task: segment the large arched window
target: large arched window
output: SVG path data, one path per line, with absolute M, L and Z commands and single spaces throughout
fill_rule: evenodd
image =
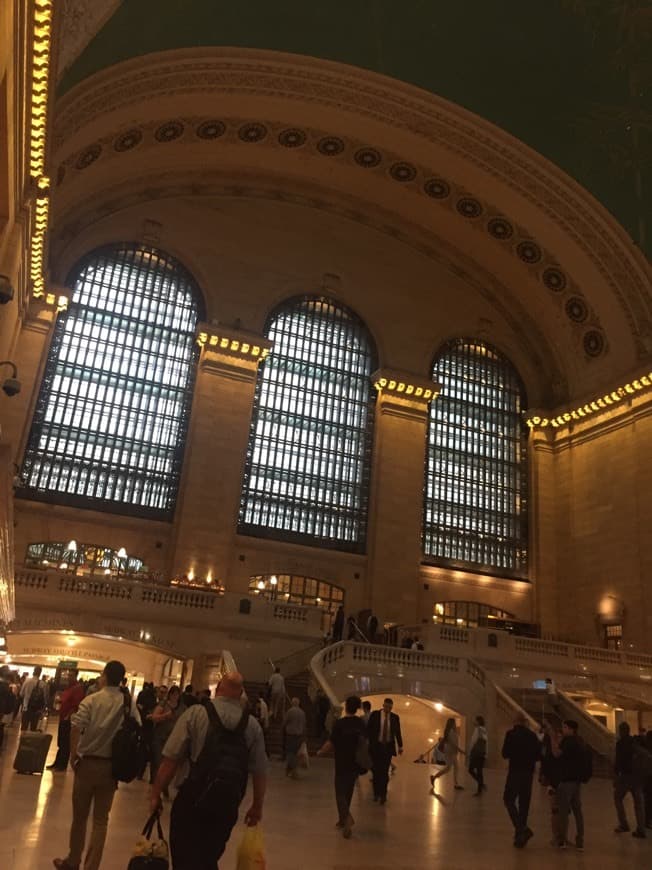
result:
M 429 562 L 522 578 L 527 574 L 527 433 L 522 417 L 525 401 L 524 391 L 520 378 L 511 363 L 494 348 L 482 341 L 473 339 L 454 339 L 447 343 L 434 362 L 433 379 L 441 384 L 441 394 L 431 405 L 427 453 L 424 524 L 424 555 Z
M 259 374 L 246 464 L 239 525 L 239 532 L 353 551 L 364 550 L 366 535 L 374 397 L 370 376 L 376 364 L 373 342 L 361 320 L 351 311 L 327 298 L 307 296 L 290 300 L 272 313 L 265 333 L 275 343 Z
M 193 391 L 198 350 L 194 337 L 201 306 L 198 288 L 188 272 L 172 258 L 153 249 L 129 245 L 114 245 L 94 251 L 76 266 L 67 280 L 74 292 L 68 309 L 58 317 L 37 404 L 22 470 L 23 497 L 167 519 L 174 510 Z

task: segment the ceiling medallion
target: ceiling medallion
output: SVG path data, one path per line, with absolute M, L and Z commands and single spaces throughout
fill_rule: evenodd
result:
M 208 120 L 201 123 L 196 129 L 196 134 L 198 138 L 209 140 L 215 139 L 220 137 L 226 132 L 226 126 L 221 120 Z
M 417 172 L 416 168 L 411 164 L 404 162 L 397 162 L 391 166 L 389 172 L 391 177 L 395 180 L 402 183 L 411 182 L 416 178 Z
M 345 145 L 344 141 L 338 137 L 328 136 L 330 137 L 325 137 L 319 140 L 317 148 L 320 153 L 325 156 L 335 156 L 340 154 L 344 151 Z
M 538 263 L 542 257 L 542 253 L 540 247 L 532 241 L 521 241 L 516 248 L 517 254 L 521 260 L 529 264 Z
M 81 170 L 86 168 L 96 161 L 101 154 L 102 148 L 98 143 L 88 148 L 81 154 L 76 163 L 76 168 Z
M 267 136 L 267 128 L 265 125 L 258 123 L 248 123 L 241 126 L 238 132 L 238 136 L 243 142 L 254 143 L 261 141 Z
M 114 144 L 114 150 L 118 152 L 124 152 L 130 150 L 138 145 L 142 141 L 143 135 L 141 130 L 134 128 L 122 134 L 115 139 Z
M 587 355 L 594 358 L 600 356 L 604 349 L 604 343 L 605 345 L 603 334 L 597 330 L 590 330 L 585 333 L 583 341 L 584 350 Z
M 164 142 L 162 143 L 173 141 L 180 137 L 184 131 L 184 124 L 178 121 L 170 121 L 160 126 L 155 132 L 155 139 L 159 142 Z
M 278 141 L 283 147 L 294 148 L 300 147 L 306 143 L 306 135 L 304 131 L 296 128 L 282 130 L 278 137 Z
M 469 197 L 463 197 L 456 203 L 456 207 L 459 213 L 464 217 L 471 219 L 477 218 L 483 213 L 483 208 L 480 202 L 476 199 Z
M 560 269 L 553 267 L 549 267 L 544 270 L 542 277 L 543 282 L 546 287 L 554 292 L 561 292 L 567 287 L 567 280 L 565 274 Z
M 382 159 L 380 152 L 372 148 L 362 148 L 357 151 L 354 156 L 355 163 L 364 168 L 373 168 L 379 165 Z
M 424 192 L 430 197 L 436 199 L 446 199 L 450 194 L 450 185 L 442 179 L 436 178 L 430 178 L 423 185 Z
M 510 222 L 503 218 L 492 218 L 488 223 L 487 228 L 490 235 L 499 240 L 505 240 L 510 239 L 513 235 L 513 228 Z
M 588 308 L 584 300 L 576 296 L 572 296 L 566 303 L 565 310 L 568 317 L 575 322 L 580 323 L 584 322 L 588 316 Z

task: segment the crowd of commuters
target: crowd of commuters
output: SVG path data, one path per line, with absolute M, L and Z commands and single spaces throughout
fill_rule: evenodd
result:
M 253 826 L 262 818 L 267 772 L 266 734 L 274 717 L 282 733 L 287 777 L 296 778 L 301 754 L 306 753 L 307 719 L 298 697 L 287 699 L 285 679 L 276 667 L 265 692 L 249 700 L 240 673 L 224 675 L 212 700 L 210 690 L 146 684 L 134 700 L 127 689 L 124 665 L 116 661 L 108 663 L 99 679 L 86 683 L 73 678 L 59 697 L 58 754 L 48 770 L 65 771 L 70 764 L 74 778 L 68 855 L 53 861 L 58 870 L 79 870 L 85 852 L 84 870 L 99 869 L 106 837 L 109 814 L 117 785 L 112 759 L 114 738 L 128 715 L 137 723 L 141 736 L 139 778 L 143 779 L 149 764 L 152 811 L 159 812 L 172 782 L 175 790 L 170 816 L 170 845 L 173 870 L 213 870 L 225 849 L 245 793 L 249 773 L 253 780 L 253 800 L 244 821 Z M 537 734 L 524 714 L 519 714 L 503 740 L 502 753 L 509 765 L 502 798 L 514 828 L 514 847 L 524 848 L 533 835 L 528 819 L 535 771 L 539 764 L 539 780 L 549 795 L 553 847 L 584 849 L 583 785 L 592 777 L 592 752 L 578 734 L 578 722 L 545 723 Z M 355 695 L 346 699 L 342 716 L 334 715 L 326 696 L 319 692 L 314 700 L 317 730 L 328 738 L 317 754 L 334 754 L 337 826 L 347 840 L 352 834 L 351 801 L 358 778 L 369 771 L 374 802 L 386 804 L 394 756 L 403 752 L 402 726 L 389 697 L 378 711 Z M 642 839 L 652 824 L 652 731 L 633 736 L 626 721 L 619 724 L 614 764 L 614 801 L 618 825 L 614 832 Z M 488 733 L 482 716 L 476 716 L 467 752 L 463 750 L 456 721 L 449 717 L 437 746 L 416 761 L 434 761 L 442 768 L 430 778 L 434 796 L 438 780 L 452 772 L 454 788 L 462 790 L 460 756 L 468 755 L 468 772 L 477 785 L 476 796 L 485 793 L 484 768 L 488 751 Z M 38 729 L 54 700 L 52 681 L 43 680 L 40 667 L 21 677 L 6 666 L 0 667 L 0 725 L 11 724 L 22 710 L 21 723 L 24 730 Z M 630 828 L 624 801 L 630 794 L 636 823 Z M 85 835 L 92 806 L 92 825 L 87 844 Z M 575 838 L 569 837 L 572 815 Z

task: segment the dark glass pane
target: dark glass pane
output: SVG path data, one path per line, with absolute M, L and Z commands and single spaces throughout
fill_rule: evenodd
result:
M 433 365 L 433 379 L 441 384 L 441 393 L 431 406 L 428 440 L 424 516 L 424 554 L 430 561 L 521 577 L 527 577 L 527 431 L 521 416 L 525 403 L 525 395 L 519 376 L 509 361 L 484 342 L 470 339 L 455 339 L 448 343 Z
M 259 375 L 245 473 L 239 524 L 239 532 L 331 547 L 359 551 L 364 549 L 366 535 L 374 393 L 369 377 L 376 366 L 372 342 L 363 323 L 350 311 L 322 297 L 304 297 L 290 301 L 272 315 L 266 333 L 275 344 Z
M 151 516 L 170 517 L 174 508 L 192 399 L 198 348 L 194 338 L 198 317 L 198 291 L 190 275 L 176 261 L 151 249 L 113 246 L 93 253 L 77 266 L 69 279 L 74 289 L 70 308 L 58 317 L 23 464 L 21 495 L 31 498 Z

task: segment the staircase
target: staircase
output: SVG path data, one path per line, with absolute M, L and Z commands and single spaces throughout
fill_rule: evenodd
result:
M 310 697 L 309 688 L 312 679 L 309 671 L 305 670 L 295 675 L 285 678 L 286 686 L 286 699 L 285 710 L 289 706 L 291 698 L 298 697 L 302 708 L 306 715 L 307 728 L 306 741 L 309 755 L 314 755 L 324 742 L 324 736 L 318 733 L 318 715 L 317 710 Z M 268 756 L 284 757 L 283 744 L 282 719 L 270 720 L 270 726 L 266 734 L 266 744 Z M 248 681 L 244 684 L 252 709 L 261 692 L 266 697 L 267 684 L 263 682 L 252 682 Z
M 604 735 L 596 735 L 596 728 L 601 726 L 596 722 L 589 721 L 587 714 L 575 705 L 571 709 L 570 702 L 562 692 L 551 697 L 546 690 L 526 689 L 511 689 L 508 694 L 534 719 L 541 724 L 546 723 L 559 730 L 564 719 L 572 719 L 578 721 L 580 735 L 593 752 L 593 773 L 594 777 L 609 778 L 613 777 L 613 763 L 608 740 L 604 740 Z

